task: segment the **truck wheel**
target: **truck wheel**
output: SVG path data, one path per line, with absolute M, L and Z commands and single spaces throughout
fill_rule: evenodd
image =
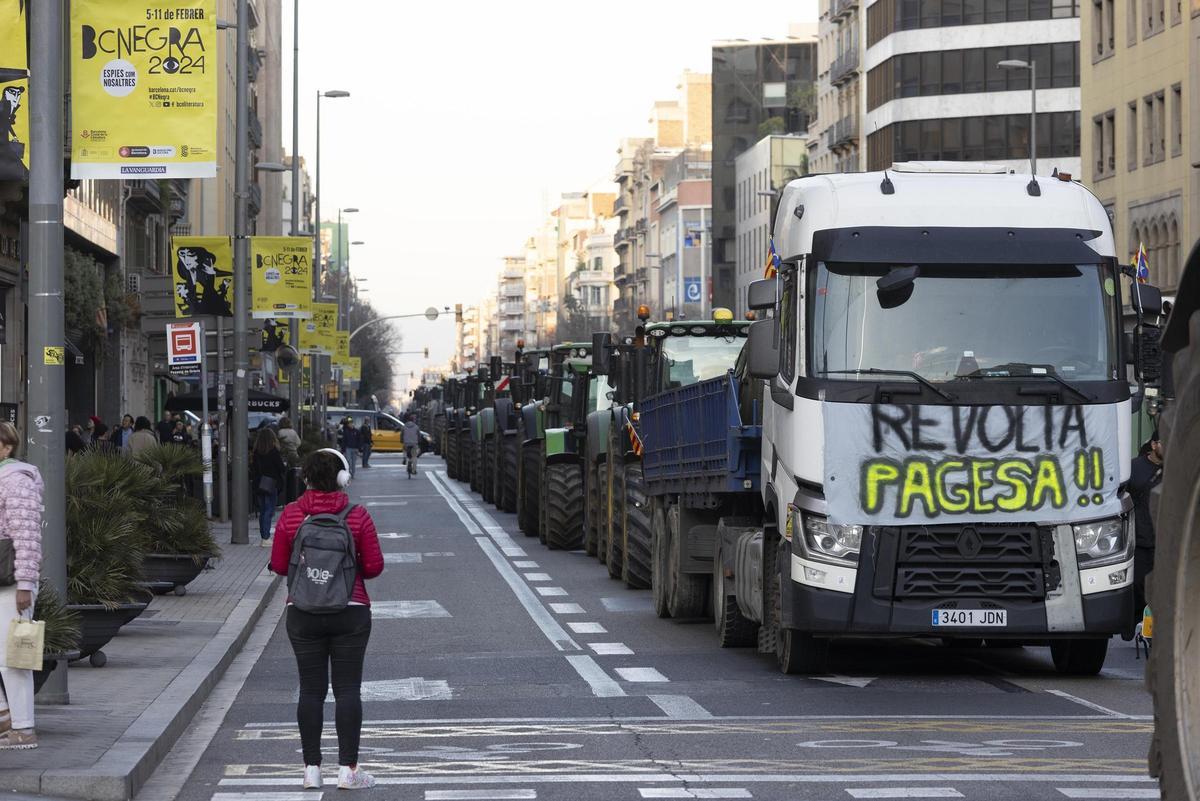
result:
M 1154 639 L 1147 671 L 1148 685 L 1154 701 L 1155 734 L 1150 753 L 1150 773 L 1159 778 L 1164 800 L 1200 797 L 1200 678 L 1200 536 L 1197 532 L 1200 527 L 1200 310 L 1189 316 L 1189 345 L 1173 355 L 1175 401 L 1167 406 L 1159 427 L 1166 456 L 1156 518 L 1157 553 L 1164 555 L 1147 579 L 1147 593 L 1154 616 Z M 1187 270 L 1198 269 L 1194 250 Z
M 606 539 L 606 552 L 605 561 L 609 575 L 612 579 L 620 579 L 622 575 L 623 556 L 621 548 L 622 544 L 621 521 L 624 515 L 624 468 L 619 464 L 613 464 L 611 468 L 610 477 L 611 497 Z
M 597 552 L 598 535 L 599 499 L 598 476 L 598 465 L 589 465 L 586 476 L 585 489 L 587 500 L 584 517 L 584 549 L 588 556 L 595 556 Z
M 643 468 L 639 462 L 626 467 L 624 531 L 624 558 L 622 568 L 622 579 L 630 589 L 645 589 L 651 587 L 651 512 L 649 500 L 645 492 Z
M 652 520 L 651 544 L 652 556 L 652 578 L 651 585 L 656 615 L 660 618 L 667 618 L 671 617 L 670 606 L 671 587 L 669 567 L 669 535 L 663 503 L 655 504 Z
M 464 445 L 464 452 L 468 459 L 467 473 L 469 477 L 469 484 L 472 491 L 479 494 L 481 490 L 479 464 L 480 460 L 479 451 L 479 444 L 473 441 L 468 438 Z
M 472 465 L 471 450 L 472 446 L 469 431 L 461 431 L 458 436 L 457 451 L 459 462 L 459 480 L 465 483 L 473 484 L 474 478 L 472 474 Z
M 494 438 L 485 438 L 482 447 L 482 460 L 478 471 L 481 497 L 485 503 L 490 503 L 495 499 L 494 486 Z
M 584 505 L 582 468 L 580 464 L 566 462 L 548 465 L 545 472 L 546 484 L 546 543 L 551 549 L 578 550 L 583 544 Z
M 534 537 L 538 536 L 539 520 L 539 506 L 540 494 L 538 490 L 538 474 L 540 454 L 536 443 L 523 446 L 522 451 L 522 490 L 521 504 L 519 510 L 519 524 L 522 531 L 528 536 Z
M 814 637 L 810 634 L 782 626 L 782 565 L 790 565 L 790 543 L 781 539 L 771 550 L 775 557 L 771 560 L 770 570 L 766 575 L 768 594 L 767 602 L 770 606 L 771 625 L 775 628 L 775 655 L 780 671 L 789 675 L 827 673 L 828 666 L 830 641 Z
M 743 616 L 738 606 L 736 595 L 728 590 L 725 573 L 723 556 L 719 544 L 713 560 L 712 593 L 713 616 L 720 648 L 747 647 L 755 644 L 757 637 L 757 624 Z
M 516 511 L 517 505 L 519 450 L 519 444 L 516 436 L 505 436 L 502 442 L 502 450 L 501 469 L 499 478 L 500 486 L 500 507 L 502 511 L 512 513 Z
M 607 462 L 600 462 L 597 467 L 597 487 L 599 498 L 596 526 L 597 548 L 595 556 L 601 564 L 605 564 L 607 553 L 607 539 L 609 508 L 609 483 L 608 470 L 609 466 Z
M 676 619 L 701 618 L 706 616 L 708 581 L 708 576 L 683 573 L 680 559 L 682 551 L 679 505 L 675 504 L 667 513 L 668 530 L 670 535 L 668 561 L 669 581 L 671 585 L 670 599 L 669 603 L 671 616 Z
M 1051 641 L 1051 655 L 1057 672 L 1066 675 L 1091 676 L 1099 674 L 1103 666 L 1108 646 L 1108 639 L 1069 639 Z

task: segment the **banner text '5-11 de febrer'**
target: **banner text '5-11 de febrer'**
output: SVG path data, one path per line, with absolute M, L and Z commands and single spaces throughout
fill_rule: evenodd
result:
M 72 148 L 71 177 L 75 179 L 135 179 L 208 178 L 216 176 L 217 128 L 217 98 L 216 0 L 71 0 L 71 112 Z

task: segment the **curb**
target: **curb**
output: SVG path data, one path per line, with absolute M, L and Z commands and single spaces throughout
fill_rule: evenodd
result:
M 264 612 L 282 576 L 265 574 L 257 577 L 221 628 L 193 659 L 130 726 L 92 768 L 85 770 L 46 770 L 41 773 L 37 792 L 47 795 L 99 801 L 129 801 L 142 787 L 188 726 L 241 649 Z

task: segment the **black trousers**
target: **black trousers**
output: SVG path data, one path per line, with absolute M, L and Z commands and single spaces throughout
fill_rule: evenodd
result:
M 305 765 L 320 765 L 324 705 L 328 689 L 331 683 L 336 703 L 335 720 L 339 749 L 339 766 L 357 765 L 363 715 L 360 692 L 365 654 L 371 630 L 370 607 L 350 606 L 336 614 L 312 614 L 288 607 L 286 627 L 297 661 L 300 688 L 297 715 Z

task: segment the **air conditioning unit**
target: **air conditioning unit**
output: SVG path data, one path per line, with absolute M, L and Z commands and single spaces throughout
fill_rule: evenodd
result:
M 142 277 L 141 273 L 131 273 L 126 273 L 126 292 L 129 294 L 140 294 L 142 285 Z

